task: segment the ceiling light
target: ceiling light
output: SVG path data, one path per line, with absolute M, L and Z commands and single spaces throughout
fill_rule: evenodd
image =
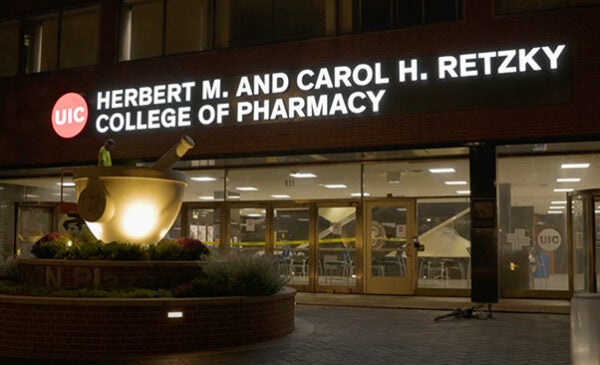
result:
M 189 179 L 195 181 L 200 182 L 209 182 L 216 181 L 217 179 L 213 177 L 205 176 L 200 176 L 196 177 L 192 177 Z
M 210 201 L 215 199 L 214 196 L 198 196 L 198 199 L 208 201 Z
M 236 190 L 243 191 L 257 191 L 258 189 L 258 188 L 250 186 L 243 186 L 239 187 L 236 187 Z
M 351 193 L 350 195 L 353 197 L 361 197 L 361 194 L 361 193 Z M 362 193 L 362 197 L 363 196 L 370 196 L 370 193 L 366 192 L 364 193 Z
M 552 206 L 553 205 L 562 204 L 567 204 L 567 201 L 562 201 L 563 200 L 559 201 L 551 201 Z
M 262 217 L 262 214 L 258 213 L 250 213 L 245 216 L 247 217 Z
M 445 184 L 448 185 L 452 186 L 459 185 L 467 185 L 467 182 L 465 181 L 446 181 Z
M 580 182 L 581 180 L 581 178 L 557 178 L 557 180 L 556 181 L 560 183 L 563 182 Z
M 571 192 L 575 190 L 572 188 L 559 188 L 552 190 L 555 192 Z
M 60 186 L 62 185 L 64 187 L 75 187 L 75 183 L 73 182 L 61 182 L 63 183 L 57 182 L 56 185 Z
M 450 173 L 454 173 L 456 169 L 452 168 L 432 168 L 428 170 L 431 172 L 429 173 L 435 174 Z
M 290 195 L 282 194 L 275 194 L 271 195 L 272 198 L 279 199 L 285 199 L 290 198 Z
M 342 189 L 347 188 L 347 186 L 343 184 L 326 184 L 323 186 L 329 189 Z
M 457 190 L 456 193 L 458 194 L 467 195 L 471 193 L 470 190 Z
M 318 176 L 314 174 L 309 172 L 296 172 L 294 173 L 290 173 L 289 176 L 295 178 L 301 178 L 299 179 L 306 178 L 315 178 Z
M 548 210 L 548 212 L 546 213 L 551 214 L 563 214 L 563 212 L 562 211 L 552 210 Z
M 582 169 L 589 168 L 590 163 L 564 163 L 566 164 L 562 164 L 561 167 L 563 169 Z
M 547 209 L 552 210 L 561 210 L 566 208 L 563 206 L 549 206 L 549 208 Z

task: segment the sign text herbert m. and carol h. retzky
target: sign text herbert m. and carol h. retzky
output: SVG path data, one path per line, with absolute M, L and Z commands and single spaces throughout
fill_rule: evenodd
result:
M 161 84 L 117 88 L 92 92 L 90 116 L 96 131 L 102 134 L 178 128 L 194 128 L 206 126 L 255 122 L 296 121 L 308 118 L 317 118 L 384 115 L 567 102 L 570 98 L 567 46 L 560 44 L 552 46 L 541 46 L 466 53 L 433 57 L 411 58 L 387 61 L 305 68 L 291 72 L 285 71 L 208 79 L 193 79 Z

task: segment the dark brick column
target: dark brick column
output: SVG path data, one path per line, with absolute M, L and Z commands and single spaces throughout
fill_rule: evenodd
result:
M 498 294 L 499 290 L 497 221 L 496 217 L 497 205 L 495 179 L 496 181 L 496 166 L 495 145 L 482 144 L 470 147 L 470 170 L 471 210 L 471 296 L 472 302 L 489 303 L 498 302 Z

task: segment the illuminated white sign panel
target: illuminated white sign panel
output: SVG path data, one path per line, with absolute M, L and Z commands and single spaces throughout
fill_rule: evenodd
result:
M 311 67 L 292 72 L 280 72 L 203 80 L 186 80 L 179 82 L 97 91 L 95 97 L 94 126 L 98 133 L 118 133 L 269 121 L 295 121 L 311 118 L 386 115 L 416 112 L 426 112 L 469 108 L 519 105 L 523 103 L 541 103 L 563 102 L 570 97 L 567 63 L 566 45 L 560 44 L 555 46 L 542 46 L 409 59 L 323 67 Z

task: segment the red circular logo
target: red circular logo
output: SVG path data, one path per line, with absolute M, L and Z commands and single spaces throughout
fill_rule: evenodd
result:
M 74 137 L 80 133 L 86 125 L 88 118 L 88 107 L 86 101 L 81 95 L 72 92 L 63 95 L 58 99 L 53 108 L 51 118 L 54 131 L 62 138 L 70 138 Z

